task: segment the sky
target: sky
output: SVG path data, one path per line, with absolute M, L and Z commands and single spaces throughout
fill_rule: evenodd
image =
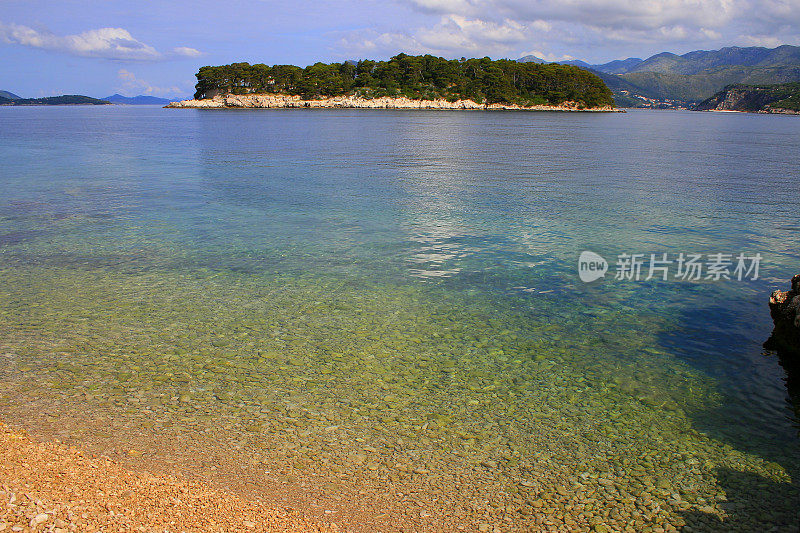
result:
M 142 94 L 172 98 L 191 97 L 198 67 L 239 62 L 307 65 L 319 61 L 325 62 L 367 58 L 385 59 L 399 53 L 429 53 L 450 58 L 470 57 L 517 58 L 531 54 L 549 61 L 580 59 L 595 64 L 628 57 L 645 57 L 665 51 L 681 53 L 699 49 L 711 50 L 727 46 L 774 46 L 800 43 L 800 0 L 368 0 L 364 1 L 174 0 L 157 2 L 120 0 L 0 0 L 0 88 L 27 98 L 76 93 L 100 98 L 117 92 L 127 96 Z

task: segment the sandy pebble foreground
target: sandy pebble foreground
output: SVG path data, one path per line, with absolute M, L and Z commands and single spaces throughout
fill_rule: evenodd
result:
M 228 94 L 200 100 L 187 100 L 169 103 L 166 108 L 200 108 L 204 109 L 217 108 L 347 108 L 370 109 L 429 109 L 452 110 L 518 110 L 541 111 L 610 112 L 620 111 L 610 106 L 583 108 L 575 102 L 566 102 L 556 106 L 548 105 L 522 106 L 511 104 L 482 104 L 469 100 L 448 101 L 444 99 L 428 100 L 412 99 L 401 97 L 362 98 L 351 96 L 343 96 L 310 100 L 304 100 L 300 96 L 273 94 L 254 94 L 240 95 Z
M 289 532 L 327 532 L 338 531 L 336 524 L 320 525 L 305 519 L 293 510 L 270 508 L 212 489 L 204 483 L 176 477 L 155 476 L 145 472 L 131 472 L 107 457 L 91 457 L 75 448 L 58 443 L 38 443 L 0 423 L 0 532 L 77 532 L 84 533 L 122 531 L 155 533 L 231 531 L 242 532 L 284 531 Z

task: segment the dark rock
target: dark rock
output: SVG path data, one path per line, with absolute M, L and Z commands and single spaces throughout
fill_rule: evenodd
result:
M 786 374 L 785 382 L 790 402 L 793 406 L 798 420 L 800 422 L 800 274 L 792 278 L 790 291 L 774 291 L 770 297 L 770 311 L 775 326 L 771 336 L 764 344 L 765 348 L 776 352 L 780 363 Z
M 770 338 L 765 344 L 766 348 L 778 351 L 783 357 L 794 359 L 794 363 L 800 363 L 800 275 L 795 275 L 791 281 L 791 289 L 787 291 L 776 290 L 771 294 L 769 302 L 770 311 L 774 324 L 774 329 Z

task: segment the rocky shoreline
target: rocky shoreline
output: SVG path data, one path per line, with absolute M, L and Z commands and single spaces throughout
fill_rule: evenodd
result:
M 320 99 L 305 100 L 295 95 L 265 94 L 254 94 L 240 95 L 229 94 L 215 96 L 209 99 L 180 101 L 167 104 L 166 108 L 218 109 L 227 108 L 327 108 L 382 109 L 466 110 L 516 110 L 539 111 L 588 112 L 622 112 L 610 106 L 590 108 L 581 107 L 577 102 L 566 102 L 557 106 L 547 105 L 523 106 L 512 104 L 481 104 L 471 100 L 463 100 L 449 101 L 444 99 L 428 100 L 419 100 L 402 97 L 383 97 L 370 99 L 352 96 L 342 96 Z

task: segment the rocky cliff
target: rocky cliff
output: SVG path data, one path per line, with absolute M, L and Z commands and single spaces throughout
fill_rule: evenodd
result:
M 705 111 L 735 111 L 765 113 L 792 114 L 800 114 L 800 82 L 788 84 L 759 86 L 739 85 L 731 85 L 694 107 L 694 110 Z
M 322 99 L 303 100 L 300 96 L 273 94 L 252 94 L 240 95 L 228 94 L 214 96 L 213 98 L 197 100 L 187 100 L 169 103 L 166 108 L 198 108 L 202 109 L 225 108 L 353 108 L 376 109 L 431 109 L 454 110 L 524 110 L 547 111 L 584 111 L 607 112 L 616 111 L 610 106 L 588 108 L 582 107 L 574 102 L 566 102 L 557 106 L 544 105 L 530 106 L 522 106 L 510 104 L 482 104 L 469 100 L 448 101 L 444 99 L 430 100 L 420 100 L 405 98 L 382 97 L 369 99 L 351 96 L 340 96 Z

